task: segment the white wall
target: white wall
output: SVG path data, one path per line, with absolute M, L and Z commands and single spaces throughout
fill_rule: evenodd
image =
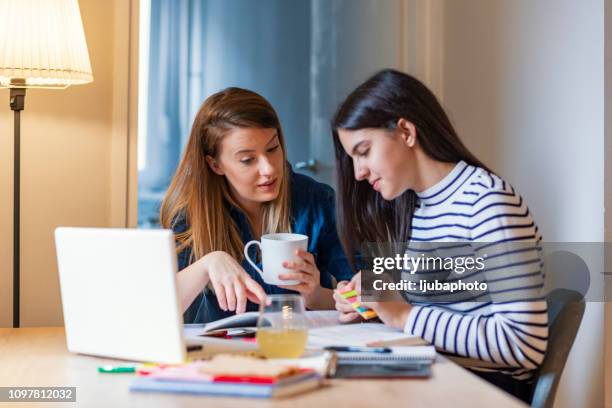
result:
M 462 138 L 483 161 L 509 180 L 525 197 L 546 241 L 567 242 L 602 242 L 604 238 L 604 45 L 604 0 L 446 0 L 444 4 L 443 101 Z M 563 375 L 556 401 L 556 407 L 599 407 L 603 405 L 602 363 L 603 341 L 603 304 L 590 302 L 587 307 L 583 322 Z M 590 267 L 599 268 L 597 258 Z
M 612 55 L 612 3 L 608 0 L 605 5 L 605 62 L 605 93 L 604 97 L 605 101 L 605 156 L 608 160 L 605 160 L 605 208 L 609 209 L 605 213 L 605 241 L 609 246 L 612 242 L 612 159 L 612 116 L 612 88 L 611 84 L 612 76 L 612 64 L 610 63 Z M 606 357 L 604 361 L 605 369 L 605 374 L 604 389 L 612 390 L 612 301 L 605 304 L 605 353 Z M 606 294 L 606 299 L 612 299 L 612 275 L 608 274 L 606 278 L 607 281 L 605 286 Z M 606 266 L 605 271 L 609 272 L 612 271 L 612 252 L 606 251 Z M 608 391 L 605 396 L 605 407 L 612 408 L 612 394 Z

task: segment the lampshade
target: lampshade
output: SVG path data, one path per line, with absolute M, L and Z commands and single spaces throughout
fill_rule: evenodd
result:
M 91 66 L 77 0 L 0 0 L 0 87 L 58 87 L 63 88 L 71 85 L 88 83 L 93 81 Z

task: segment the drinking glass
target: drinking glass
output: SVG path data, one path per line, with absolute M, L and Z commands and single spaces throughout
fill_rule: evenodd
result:
M 280 295 L 267 295 L 268 302 L 260 305 L 260 311 L 258 321 L 258 328 L 256 337 L 259 349 L 263 355 L 269 358 L 296 358 L 301 356 L 305 349 L 308 336 L 303 298 L 299 295 L 293 294 L 284 294 Z

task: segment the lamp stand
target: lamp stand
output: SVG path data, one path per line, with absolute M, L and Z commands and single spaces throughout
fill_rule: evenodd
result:
M 14 190 L 13 221 L 13 327 L 16 328 L 20 327 L 20 227 L 20 113 L 24 108 L 26 88 L 10 88 L 10 107 L 14 112 L 14 182 L 13 186 Z

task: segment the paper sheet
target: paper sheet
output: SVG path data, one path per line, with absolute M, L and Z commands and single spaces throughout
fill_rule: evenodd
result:
M 305 313 L 307 326 L 311 329 L 324 327 L 338 325 L 339 323 L 339 312 L 335 310 L 325 310 L 321 311 L 308 311 Z
M 379 323 L 362 323 L 358 324 L 349 324 L 315 328 L 309 331 L 308 346 L 314 348 L 320 348 L 332 346 L 354 346 L 363 347 L 379 341 L 392 341 L 402 339 L 411 339 L 418 340 L 418 337 L 409 335 Z

